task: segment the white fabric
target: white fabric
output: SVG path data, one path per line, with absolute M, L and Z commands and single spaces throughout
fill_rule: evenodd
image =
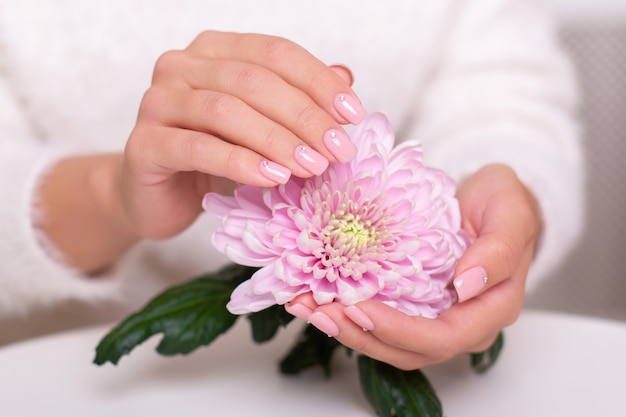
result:
M 459 177 L 494 160 L 512 165 L 540 198 L 546 224 L 542 245 L 531 274 L 530 285 L 563 258 L 580 231 L 582 222 L 582 165 L 574 117 L 576 98 L 571 71 L 555 40 L 551 25 L 539 0 L 445 0 L 429 1 L 397 0 L 389 4 L 375 0 L 352 2 L 325 0 L 304 3 L 285 0 L 201 0 L 111 0 L 103 2 L 20 0 L 0 0 L 0 188 L 2 192 L 0 223 L 0 315 L 9 315 L 69 299 L 92 300 L 125 297 L 136 305 L 167 284 L 212 269 L 227 261 L 210 247 L 211 220 L 205 217 L 182 235 L 167 242 L 142 242 L 104 278 L 86 279 L 53 259 L 31 227 L 36 184 L 43 172 L 64 154 L 122 149 L 134 122 L 139 102 L 150 81 L 154 62 L 163 51 L 183 48 L 202 30 L 209 29 L 274 34 L 296 41 L 329 64 L 342 62 L 351 68 L 356 78 L 355 89 L 368 110 L 382 110 L 390 117 L 401 138 L 419 138 L 424 144 L 426 161 Z

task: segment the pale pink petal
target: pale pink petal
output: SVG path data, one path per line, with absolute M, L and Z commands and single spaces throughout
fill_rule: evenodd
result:
M 202 206 L 204 210 L 218 217 L 223 217 L 229 214 L 230 211 L 239 208 L 239 207 L 234 198 L 230 197 L 227 197 L 217 193 L 209 193 L 204 196 L 202 203 Z
M 261 267 L 266 265 L 275 259 L 276 255 L 265 255 L 254 252 L 242 244 L 226 244 L 223 250 L 224 254 L 231 260 L 236 263 L 242 265 L 254 267 Z
M 276 304 L 276 301 L 271 293 L 261 294 L 257 294 L 254 292 L 250 279 L 237 286 L 231 295 L 231 299 L 227 305 L 227 309 L 233 314 L 239 315 L 259 311 Z

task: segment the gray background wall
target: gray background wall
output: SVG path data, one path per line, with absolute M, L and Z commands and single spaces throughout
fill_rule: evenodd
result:
M 552 277 L 527 298 L 527 307 L 563 311 L 626 320 L 626 208 L 626 2 L 622 0 L 551 0 L 559 25 L 562 42 L 575 64 L 581 88 L 583 137 L 587 161 L 587 213 L 585 233 L 581 242 Z

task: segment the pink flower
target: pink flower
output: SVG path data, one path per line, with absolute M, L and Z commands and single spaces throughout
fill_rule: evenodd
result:
M 322 175 L 306 179 L 292 177 L 288 183 L 272 188 L 263 188 L 245 185 L 239 186 L 233 198 L 211 193 L 206 195 L 203 204 L 204 209 L 222 219 L 222 223 L 213 236 L 214 245 L 236 263 L 260 268 L 251 278 L 238 286 L 232 295 L 227 309 L 236 315 L 261 310 L 275 304 L 287 303 L 299 294 L 311 292 L 318 305 L 337 301 L 348 306 L 367 299 L 379 300 L 408 314 L 435 317 L 455 302 L 455 294 L 449 285 L 456 262 L 469 245 L 469 240 L 460 227 L 461 222 L 454 181 L 442 171 L 424 166 L 420 144 L 408 141 L 393 149 L 394 135 L 390 123 L 382 113 L 372 113 L 354 129 L 352 139 L 360 150 L 352 162 L 344 164 L 334 163 Z

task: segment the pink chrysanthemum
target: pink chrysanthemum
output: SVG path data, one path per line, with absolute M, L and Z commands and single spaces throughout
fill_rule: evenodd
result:
M 455 293 L 449 286 L 456 262 L 468 246 L 469 240 L 460 227 L 461 222 L 454 181 L 442 171 L 424 166 L 420 144 L 409 141 L 393 149 L 394 135 L 390 123 L 382 113 L 371 113 L 353 132 L 352 139 L 359 149 L 357 156 L 348 164 L 335 163 L 321 176 L 304 179 L 292 177 L 288 183 L 272 188 L 263 188 L 245 185 L 238 187 L 233 198 L 211 193 L 206 195 L 203 204 L 205 210 L 221 218 L 223 222 L 213 236 L 214 245 L 236 263 L 260 268 L 251 278 L 238 286 L 232 294 L 228 309 L 236 315 L 262 310 L 270 305 L 287 303 L 299 294 L 311 292 L 318 305 L 337 301 L 347 306 L 368 299 L 379 300 L 408 314 L 435 317 L 455 301 Z

